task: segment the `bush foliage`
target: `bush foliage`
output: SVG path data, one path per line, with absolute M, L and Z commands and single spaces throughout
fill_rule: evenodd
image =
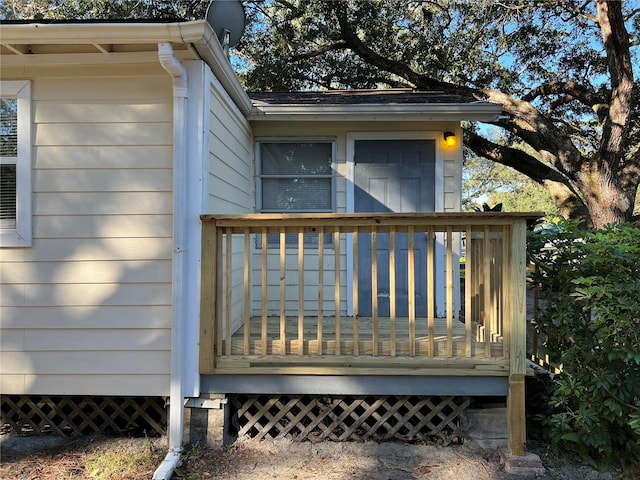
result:
M 593 464 L 606 465 L 613 461 L 637 463 L 640 458 L 640 229 L 627 224 L 612 225 L 600 230 L 584 230 L 575 222 L 567 222 L 529 234 L 529 258 L 541 268 L 534 279 L 541 287 L 544 306 L 538 327 L 553 361 L 562 364 L 562 373 L 554 377 L 550 401 L 551 413 L 545 421 L 546 430 L 554 446 L 571 446 L 582 456 Z

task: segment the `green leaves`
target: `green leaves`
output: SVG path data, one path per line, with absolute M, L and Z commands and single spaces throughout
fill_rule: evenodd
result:
M 558 446 L 569 443 L 584 458 L 599 464 L 606 464 L 614 460 L 640 459 L 640 230 L 627 224 L 612 225 L 600 230 L 579 230 L 576 223 L 562 223 L 551 228 L 531 233 L 528 251 L 531 259 L 542 267 L 541 273 L 532 279 L 541 286 L 545 305 L 538 329 L 547 337 L 546 346 L 552 354 L 554 362 L 563 363 L 563 373 L 556 378 L 551 403 L 555 412 L 547 421 L 550 439 Z

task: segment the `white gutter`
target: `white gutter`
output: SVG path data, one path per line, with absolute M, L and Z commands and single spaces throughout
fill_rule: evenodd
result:
M 184 316 L 183 287 L 184 283 L 185 257 L 186 208 L 187 148 L 186 138 L 187 130 L 187 106 L 188 90 L 186 69 L 175 57 L 171 43 L 158 43 L 158 57 L 160 64 L 173 78 L 173 242 L 172 265 L 172 324 L 171 347 L 171 369 L 168 453 L 153 475 L 153 480 L 168 480 L 180 459 L 184 425 L 184 395 L 182 381 L 183 334 L 182 323 Z
M 477 102 L 454 104 L 449 103 L 443 104 L 341 104 L 336 105 L 318 104 L 268 104 L 256 101 L 253 112 L 248 116 L 248 120 L 259 121 L 281 121 L 294 120 L 298 121 L 309 120 L 319 121 L 362 120 L 364 115 L 368 121 L 417 121 L 495 121 L 502 112 L 502 104 L 487 102 Z
M 217 80 L 222 84 L 225 90 L 243 114 L 248 115 L 254 110 L 252 103 L 246 91 L 240 83 L 237 76 L 230 63 L 228 58 L 211 26 L 205 21 L 203 26 L 196 22 L 185 22 L 179 24 L 180 32 L 183 41 L 191 43 L 204 61 L 208 64 Z

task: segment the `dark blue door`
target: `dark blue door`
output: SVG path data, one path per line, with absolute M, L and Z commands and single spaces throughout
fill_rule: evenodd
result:
M 354 145 L 355 159 L 354 212 L 394 212 L 398 213 L 431 212 L 435 211 L 435 140 L 357 140 Z M 360 235 L 358 272 L 359 316 L 372 316 L 371 258 L 371 235 Z M 396 276 L 396 316 L 408 316 L 408 274 L 407 269 L 408 235 L 397 233 L 396 237 L 395 254 Z M 390 316 L 389 261 L 389 234 L 377 234 L 378 287 L 378 311 L 380 316 Z M 425 233 L 415 235 L 414 245 L 415 265 L 415 295 L 416 315 L 425 317 L 427 313 L 426 256 L 427 239 Z

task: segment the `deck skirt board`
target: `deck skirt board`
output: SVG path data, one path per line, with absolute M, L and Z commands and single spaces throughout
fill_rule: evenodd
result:
M 508 392 L 508 376 L 466 376 L 443 375 L 426 378 L 422 376 L 408 375 L 331 375 L 323 376 L 321 381 L 314 375 L 249 374 L 243 375 L 200 375 L 201 392 L 236 394 L 272 394 L 345 395 L 461 395 L 484 396 L 506 396 Z

